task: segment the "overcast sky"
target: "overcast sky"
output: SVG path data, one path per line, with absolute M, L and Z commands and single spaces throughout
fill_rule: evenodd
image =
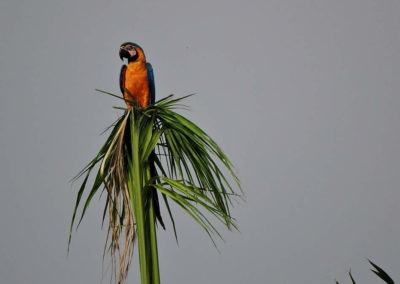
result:
M 118 100 L 94 92 L 96 88 L 118 93 L 119 70 L 122 63 L 118 57 L 119 44 L 133 40 L 141 45 L 154 68 L 158 99 L 172 93 L 181 96 L 193 93 L 198 94 L 186 101 L 192 111 L 183 113 L 210 134 L 225 151 L 237 168 L 246 194 L 246 202 L 239 202 L 232 211 L 242 232 L 222 231 L 226 242 L 218 241 L 219 254 L 206 235 L 180 208 L 173 208 L 178 228 L 180 246 L 176 246 L 170 222 L 166 232 L 159 232 L 159 248 L 162 284 L 241 283 L 334 283 L 335 277 L 342 283 L 350 283 L 346 274 L 350 266 L 359 283 L 377 283 L 375 276 L 370 272 L 366 257 L 381 265 L 395 280 L 400 281 L 400 190 L 400 1 L 344 0 L 329 1 L 295 0 L 232 1 L 120 1 L 2 0 L 0 4 L 0 170 L 1 189 L 0 208 L 0 282 L 13 284 L 66 283 L 99 283 L 101 279 L 101 257 L 106 231 L 100 229 L 103 200 L 94 199 L 80 228 L 73 236 L 70 255 L 66 258 L 66 247 L 70 220 L 79 183 L 72 184 L 68 182 L 97 152 L 106 137 L 99 135 L 120 113 L 111 106 L 122 104 Z M 133 267 L 127 283 L 138 283 L 138 271 Z

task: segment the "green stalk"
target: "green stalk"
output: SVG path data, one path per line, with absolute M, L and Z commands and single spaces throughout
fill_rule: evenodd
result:
M 149 200 L 150 204 L 149 209 L 149 214 L 150 236 L 151 249 L 152 271 L 152 284 L 159 284 L 160 282 L 159 268 L 158 255 L 157 242 L 157 238 L 155 224 L 155 217 L 153 205 L 153 200 L 151 197 Z
M 132 112 L 131 117 L 131 142 L 132 152 L 130 173 L 131 177 L 130 182 L 130 187 L 129 189 L 131 193 L 132 203 L 135 213 L 136 225 L 138 242 L 139 252 L 139 256 L 140 268 L 142 284 L 151 284 L 150 279 L 150 274 L 149 267 L 148 256 L 146 252 L 146 241 L 145 218 L 143 194 L 143 186 L 141 170 L 139 159 L 139 137 L 140 131 L 137 126 L 134 112 Z
M 155 188 L 149 187 L 147 193 L 143 195 L 146 196 L 147 211 L 146 214 L 146 228 L 147 254 L 149 262 L 150 270 L 150 274 L 151 284 L 160 284 L 159 265 L 158 257 L 157 240 L 156 229 L 155 225 L 156 223 L 156 219 L 153 200 L 154 196 L 154 192 Z M 146 169 L 144 179 L 146 181 L 145 185 L 152 178 L 149 164 Z

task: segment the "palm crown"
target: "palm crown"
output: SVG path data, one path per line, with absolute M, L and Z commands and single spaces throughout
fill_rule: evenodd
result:
M 237 195 L 226 176 L 230 175 L 236 185 L 240 190 L 240 184 L 231 162 L 216 143 L 202 130 L 192 122 L 176 112 L 175 109 L 185 107 L 179 103 L 183 98 L 174 99 L 172 95 L 144 108 L 136 107 L 126 109 L 123 115 L 110 126 L 111 132 L 99 152 L 92 160 L 74 179 L 85 176 L 78 192 L 70 228 L 71 232 L 75 221 L 77 210 L 82 198 L 89 176 L 97 164 L 100 164 L 95 179 L 84 204 L 78 226 L 82 219 L 93 197 L 103 185 L 107 194 L 103 217 L 103 223 L 108 214 L 108 236 L 105 244 L 112 256 L 114 268 L 118 267 L 117 278 L 121 284 L 127 274 L 132 255 L 135 238 L 138 238 L 140 268 L 142 283 L 159 283 L 159 277 L 156 234 L 156 219 L 164 226 L 159 210 L 157 192 L 160 193 L 167 209 L 176 236 L 175 222 L 169 204 L 172 200 L 193 218 L 213 240 L 214 235 L 221 236 L 209 218 L 210 214 L 229 228 L 237 228 L 230 211 L 232 197 Z M 120 97 L 100 90 L 99 91 L 113 96 Z M 119 244 L 122 236 L 123 242 Z

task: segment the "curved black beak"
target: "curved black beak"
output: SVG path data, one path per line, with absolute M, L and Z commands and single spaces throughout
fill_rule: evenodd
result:
M 125 50 L 125 49 L 121 47 L 119 52 L 119 56 L 121 59 L 122 60 L 124 59 L 122 58 L 127 58 L 127 60 L 130 56 L 129 52 Z

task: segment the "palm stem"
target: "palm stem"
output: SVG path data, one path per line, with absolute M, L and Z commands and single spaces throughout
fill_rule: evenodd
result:
M 143 191 L 143 185 L 141 169 L 139 161 L 139 130 L 136 123 L 135 114 L 132 112 L 131 119 L 131 145 L 132 153 L 129 174 L 131 176 L 130 181 L 130 187 L 129 189 L 131 194 L 132 206 L 134 209 L 138 239 L 139 255 L 140 268 L 142 284 L 150 284 L 150 277 L 148 253 L 147 252 L 145 222 L 145 211 Z
M 155 224 L 156 221 L 154 212 L 153 203 L 153 199 L 151 198 L 148 200 L 150 201 L 149 212 L 149 216 L 150 238 L 151 256 L 152 266 L 151 264 L 152 270 L 152 284 L 160 284 L 159 265 L 158 257 L 157 238 Z

